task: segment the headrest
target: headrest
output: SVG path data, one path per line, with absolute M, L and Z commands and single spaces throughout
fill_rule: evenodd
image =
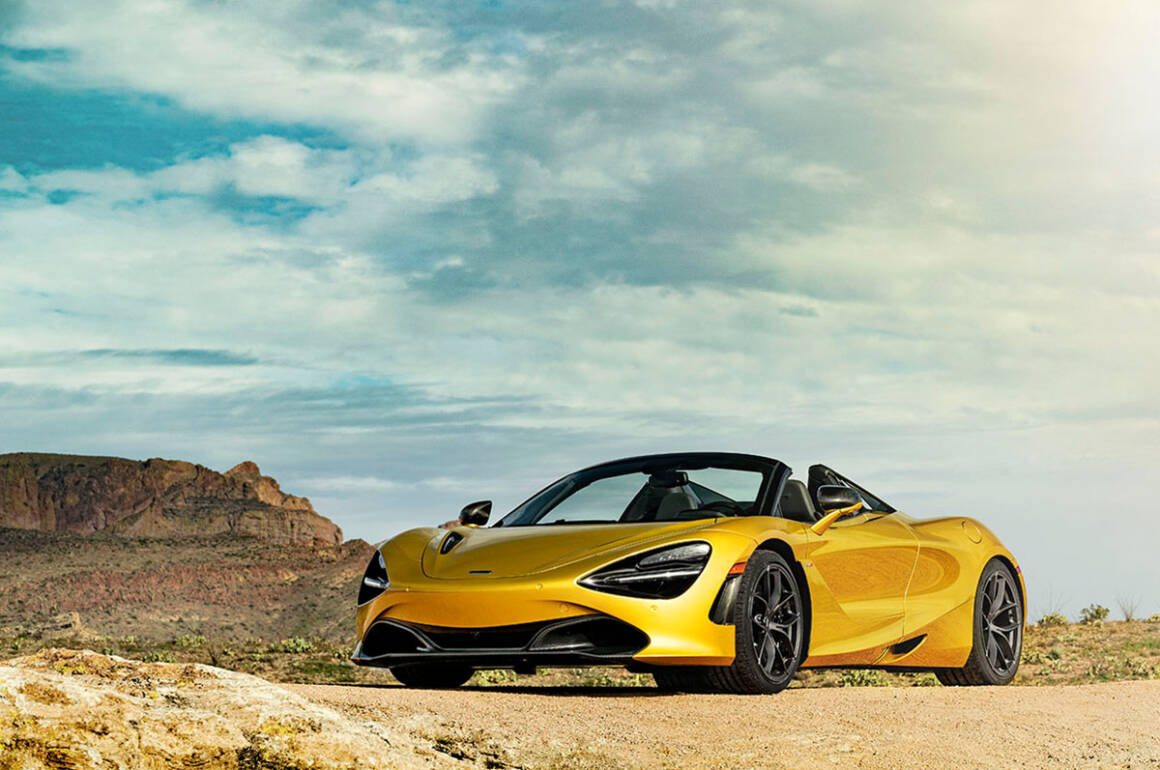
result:
M 666 470 L 652 473 L 647 481 L 650 486 L 666 488 L 683 486 L 688 483 L 688 475 L 685 471 Z

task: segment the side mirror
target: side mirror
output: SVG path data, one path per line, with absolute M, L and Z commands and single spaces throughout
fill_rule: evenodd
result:
M 849 487 L 836 485 L 826 485 L 819 488 L 817 494 L 819 508 L 825 513 L 838 509 L 851 507 L 858 503 L 859 507 L 863 502 L 857 491 Z
M 855 489 L 838 485 L 826 485 L 819 488 L 817 494 L 818 507 L 825 513 L 822 518 L 812 525 L 811 531 L 818 535 L 822 534 L 834 523 L 841 518 L 856 512 L 864 506 L 864 502 Z
M 464 526 L 477 527 L 485 525 L 489 518 L 493 502 L 489 500 L 485 500 L 471 503 L 464 507 L 459 516 L 459 523 Z

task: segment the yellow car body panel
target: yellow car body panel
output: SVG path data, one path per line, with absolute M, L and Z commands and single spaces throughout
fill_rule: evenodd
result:
M 709 614 L 732 568 L 746 562 L 757 548 L 779 550 L 804 580 L 808 618 L 808 652 L 801 667 L 878 666 L 905 668 L 956 668 L 964 665 L 972 648 L 975 595 L 984 566 L 994 557 L 1005 561 L 1017 577 L 1022 597 L 1026 595 L 1017 561 L 989 530 L 977 522 L 960 516 L 919 521 L 901 512 L 870 512 L 845 517 L 818 535 L 803 523 L 767 514 L 684 521 L 483 528 L 461 526 L 450 529 L 420 528 L 399 535 L 379 546 L 390 577 L 389 588 L 358 608 L 356 661 L 369 628 L 383 620 L 436 628 L 490 629 L 589 616 L 608 616 L 643 631 L 648 641 L 631 659 L 646 665 L 727 665 L 734 660 L 735 626 L 712 620 Z M 704 570 L 687 591 L 672 599 L 652 599 L 606 593 L 581 585 L 580 578 L 622 559 L 664 546 L 689 542 L 708 542 L 712 550 Z M 460 539 L 448 553 L 439 552 L 447 537 Z
M 802 667 L 869 665 L 956 667 L 964 664 L 971 648 L 974 595 L 983 566 L 996 555 L 1015 567 L 1015 559 L 985 527 L 962 517 L 919 522 L 900 513 L 856 516 L 835 525 L 822 535 L 813 535 L 805 525 L 772 517 L 753 517 L 669 526 L 642 524 L 554 528 L 552 535 L 575 535 L 563 564 L 545 567 L 561 556 L 545 537 L 539 543 L 532 532 L 498 560 L 485 560 L 510 573 L 532 573 L 514 577 L 472 576 L 469 572 L 484 563 L 468 548 L 458 574 L 441 579 L 428 576 L 413 555 L 416 544 L 433 551 L 449 531 L 427 527 L 408 532 L 380 546 L 385 560 L 391 567 L 391 588 L 358 610 L 357 631 L 360 640 L 372 622 L 384 617 L 433 626 L 475 628 L 514 625 L 603 612 L 644 630 L 651 641 L 634 659 L 651 664 L 728 664 L 734 657 L 734 628 L 710 622 L 707 613 L 730 567 L 745 561 L 758 546 L 777 540 L 789 547 L 806 578 L 811 614 L 809 653 Z M 685 540 L 704 540 L 714 548 L 707 568 L 691 589 L 676 599 L 644 599 L 601 593 L 578 585 L 577 578 L 626 555 Z M 904 639 L 926 634 L 927 639 L 907 656 L 889 659 L 888 648 Z M 469 542 L 501 534 L 487 529 L 455 528 Z M 964 522 L 983 535 L 977 544 L 964 535 Z M 602 549 L 611 529 L 619 546 Z

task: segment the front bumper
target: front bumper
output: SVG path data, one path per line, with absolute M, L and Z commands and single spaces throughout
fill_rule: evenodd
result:
M 477 629 L 434 627 L 381 618 L 373 623 L 355 649 L 351 660 L 360 665 L 383 667 L 408 663 L 436 661 L 466 663 L 482 667 L 526 667 L 560 665 L 625 664 L 648 644 L 649 638 L 643 631 L 608 616 L 593 614 L 559 620 Z
M 736 547 L 715 547 L 702 576 L 682 595 L 673 599 L 647 599 L 603 593 L 578 585 L 576 569 L 554 574 L 544 573 L 532 577 L 434 580 L 412 574 L 393 581 L 390 588 L 358 610 L 358 645 L 351 660 L 361 665 L 384 666 L 428 660 L 454 660 L 482 667 L 509 667 L 521 663 L 548 666 L 640 663 L 654 665 L 728 665 L 734 660 L 735 627 L 712 622 L 708 617 L 727 574 L 745 544 L 738 542 Z M 602 619 L 618 622 L 638 632 L 639 646 L 623 641 L 611 646 L 592 643 L 566 648 L 545 643 L 559 637 L 554 631 L 535 641 L 529 636 L 502 647 L 495 643 L 467 644 L 453 634 L 474 634 L 495 639 L 511 628 L 526 627 L 534 634 L 542 628 L 568 628 L 564 622 Z M 418 642 L 383 646 L 370 632 L 383 625 Z

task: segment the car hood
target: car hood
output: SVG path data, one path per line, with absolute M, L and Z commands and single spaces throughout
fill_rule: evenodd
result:
M 476 579 L 520 577 L 548 571 L 604 553 L 612 560 L 635 548 L 714 525 L 719 520 L 709 519 L 682 522 L 622 523 L 603 525 L 554 525 L 484 528 L 458 527 L 427 544 L 422 559 L 422 570 L 428 577 L 436 579 Z M 443 553 L 444 543 L 457 536 L 461 539 Z

